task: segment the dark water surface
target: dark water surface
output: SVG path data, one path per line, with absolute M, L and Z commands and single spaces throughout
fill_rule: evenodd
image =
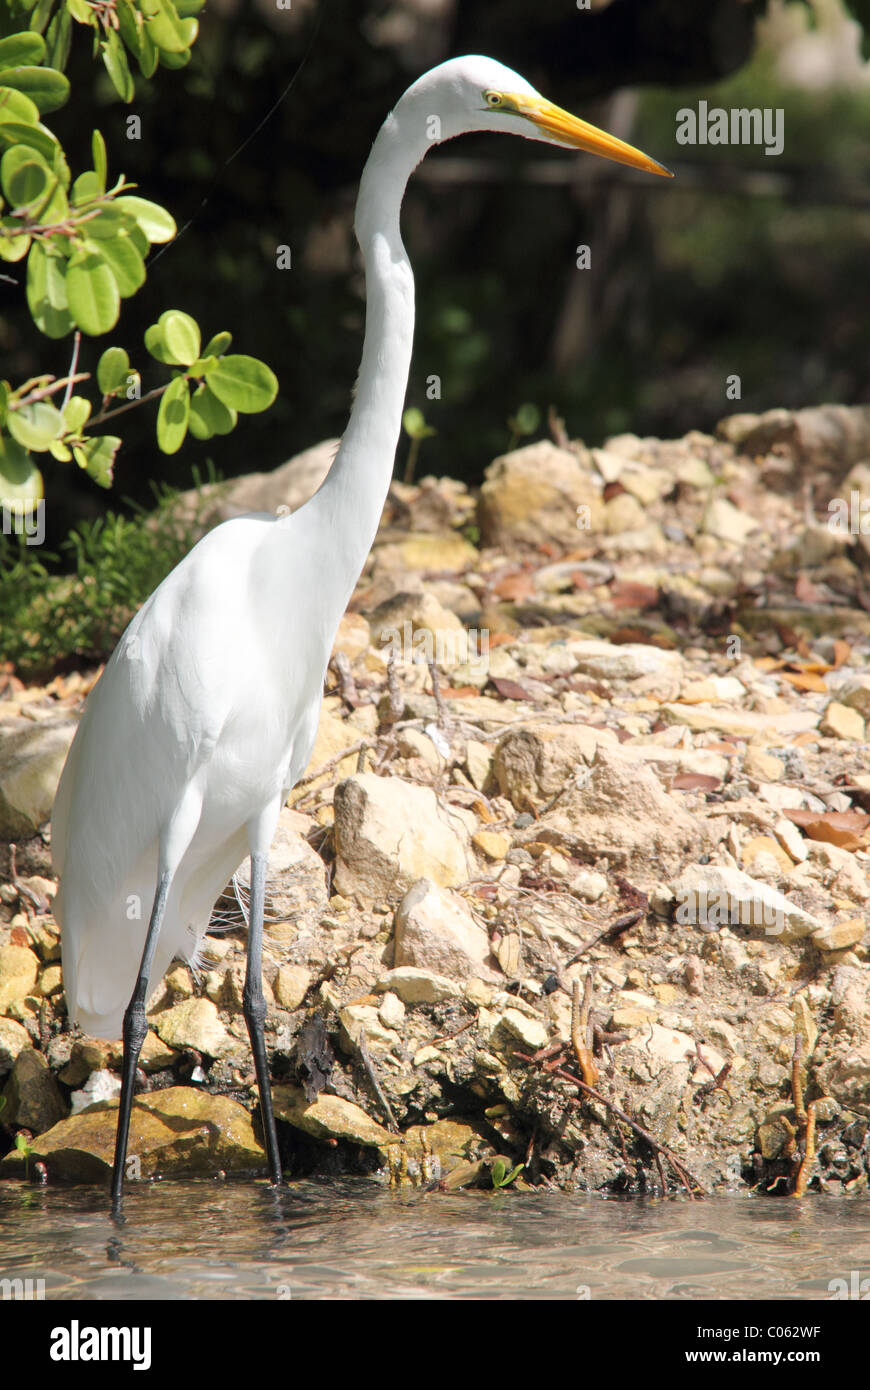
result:
M 829 1300 L 832 1280 L 842 1279 L 855 1288 L 870 1277 L 870 1198 L 790 1199 L 726 1196 L 700 1200 L 611 1199 L 568 1194 L 434 1194 L 390 1192 L 368 1179 L 333 1183 L 302 1182 L 276 1194 L 263 1183 L 166 1182 L 130 1187 L 125 1200 L 126 1224 L 119 1230 L 109 1219 L 106 1193 L 92 1188 L 39 1188 L 8 1184 L 0 1185 L 0 1279 L 42 1279 L 45 1299 L 313 1299 L 420 1298 L 760 1299 Z

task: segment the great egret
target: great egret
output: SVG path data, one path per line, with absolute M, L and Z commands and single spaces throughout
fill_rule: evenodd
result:
M 381 128 L 363 172 L 354 227 L 366 264 L 367 313 L 361 367 L 349 423 L 330 473 L 312 500 L 290 516 L 254 514 L 225 522 L 204 537 L 157 588 L 127 628 L 89 699 L 61 777 L 51 822 L 54 863 L 61 880 L 54 910 L 61 925 L 64 981 L 70 1016 L 92 1035 L 123 1039 L 124 1057 L 112 1185 L 113 1208 L 119 1211 L 135 1075 L 146 1027 L 145 1008 L 150 983 L 160 980 L 174 956 L 194 959 L 217 897 L 247 853 L 251 858 L 251 894 L 244 1009 L 255 1064 L 271 1180 L 279 1184 L 281 1173 L 265 1049 L 261 967 L 266 858 L 282 805 L 310 759 L 318 723 L 323 683 L 335 633 L 375 536 L 393 468 L 411 356 L 414 321 L 414 279 L 400 233 L 400 208 L 407 179 L 432 145 L 470 131 L 500 131 L 595 154 L 660 175 L 669 171 L 631 146 L 552 105 L 514 71 L 486 57 L 468 56 L 444 62 L 408 88 Z

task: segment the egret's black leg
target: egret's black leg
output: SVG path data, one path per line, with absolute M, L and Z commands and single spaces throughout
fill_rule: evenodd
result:
M 246 978 L 243 995 L 243 1009 L 251 1044 L 259 1092 L 263 1127 L 272 1183 L 280 1184 L 282 1177 L 273 1110 L 270 1079 L 266 1056 L 264 1030 L 266 1006 L 262 988 L 262 960 L 263 926 L 266 871 L 266 856 L 261 854 L 251 854 L 251 886 L 249 916 Z
M 159 878 L 151 913 L 144 949 L 134 990 L 123 1019 L 123 1064 L 121 1097 L 118 1118 L 112 1180 L 112 1212 L 115 1217 L 120 1217 L 123 1180 L 135 1077 L 142 1045 L 147 1031 L 145 1008 L 148 991 L 148 983 L 172 875 L 167 869 Z

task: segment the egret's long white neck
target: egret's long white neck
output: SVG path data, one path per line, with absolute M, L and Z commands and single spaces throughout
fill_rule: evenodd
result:
M 402 121 L 401 104 L 381 128 L 363 172 L 356 209 L 355 230 L 365 259 L 367 307 L 363 354 L 349 423 L 327 478 L 306 509 L 320 534 L 330 537 L 330 551 L 322 581 L 328 593 L 321 592 L 337 624 L 354 589 L 374 539 L 391 480 L 412 354 L 414 322 L 414 276 L 400 235 L 400 208 L 407 180 L 428 147 L 422 124 L 407 113 Z

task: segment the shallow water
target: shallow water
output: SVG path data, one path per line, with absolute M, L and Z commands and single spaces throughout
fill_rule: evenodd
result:
M 867 1198 L 794 1200 L 732 1196 L 700 1200 L 613 1199 L 568 1194 L 454 1194 L 393 1193 L 366 1179 L 333 1183 L 300 1182 L 277 1195 L 263 1183 L 165 1182 L 130 1188 L 125 1199 L 126 1224 L 119 1230 L 108 1217 L 106 1193 L 92 1188 L 0 1187 L 0 1279 L 43 1279 L 45 1299 L 261 1299 L 470 1298 L 717 1299 L 830 1300 L 832 1279 L 870 1279 L 870 1203 Z

